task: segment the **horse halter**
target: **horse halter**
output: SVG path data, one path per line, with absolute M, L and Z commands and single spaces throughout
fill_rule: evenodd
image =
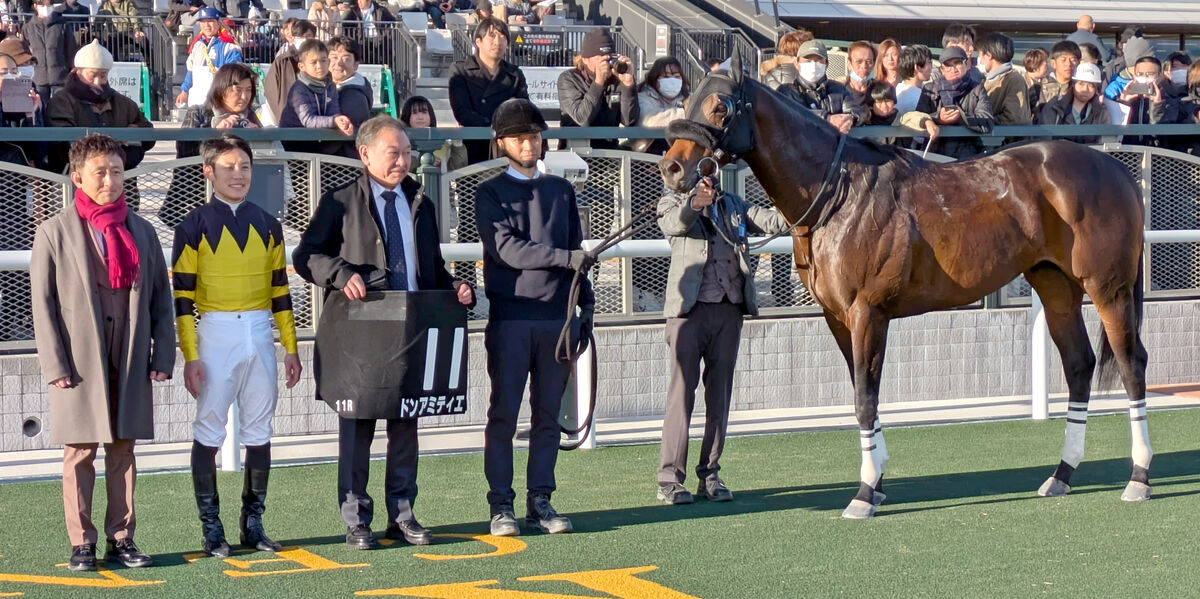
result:
M 667 128 L 667 142 L 672 143 L 677 139 L 686 139 L 709 150 L 717 161 L 735 161 L 755 148 L 757 144 L 757 136 L 752 123 L 746 124 L 744 117 L 750 116 L 753 105 L 748 99 L 744 83 L 738 83 L 732 78 L 723 74 L 712 74 L 707 77 L 717 77 L 732 82 L 733 94 L 729 96 L 717 95 L 726 108 L 726 118 L 719 128 L 691 115 L 673 122 Z

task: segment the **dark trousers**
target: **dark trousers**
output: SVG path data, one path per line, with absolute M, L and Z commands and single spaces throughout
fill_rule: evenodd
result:
M 700 363 L 704 362 L 703 379 L 705 387 L 706 422 L 700 458 L 695 472 L 701 481 L 717 473 L 726 435 L 735 368 L 743 319 L 742 307 L 731 303 L 698 303 L 683 317 L 666 319 L 666 339 L 671 352 L 672 364 L 660 452 L 659 483 L 683 483 L 686 476 L 689 425 L 695 401 L 696 388 L 701 379 Z
M 368 481 L 370 464 L 370 447 L 374 437 L 376 420 L 341 418 L 339 431 L 338 496 L 343 518 L 348 527 L 371 524 L 373 517 L 373 501 L 366 489 Z M 412 508 L 417 494 L 417 471 L 418 443 L 416 419 L 388 419 L 387 424 L 387 444 L 385 470 L 385 499 L 389 523 L 406 521 L 413 518 Z
M 570 365 L 555 361 L 555 347 L 564 320 L 489 320 L 485 332 L 485 345 L 487 352 L 487 368 L 491 383 L 490 403 L 485 431 L 485 473 L 489 486 L 487 500 L 491 506 L 511 504 L 515 498 L 513 487 L 513 440 L 527 380 L 530 388 L 531 417 L 530 448 L 527 469 L 527 488 L 530 494 L 550 494 L 556 489 L 554 473 L 560 441 L 559 408 L 570 374 Z

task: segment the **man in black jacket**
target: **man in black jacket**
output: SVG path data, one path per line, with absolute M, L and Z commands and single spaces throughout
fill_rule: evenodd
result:
M 511 98 L 529 99 L 525 77 L 519 68 L 503 59 L 510 41 L 508 27 L 498 19 L 488 19 L 480 22 L 475 28 L 474 35 L 476 53 L 453 65 L 449 80 L 449 101 L 456 120 L 463 127 L 491 127 L 493 113 L 500 104 Z M 490 159 L 490 142 L 486 140 L 463 140 L 468 154 L 468 164 L 473 164 Z
M 293 255 L 293 263 L 300 277 L 325 289 L 326 296 L 339 290 L 351 301 L 364 299 L 369 281 L 384 281 L 389 290 L 457 289 L 459 302 L 470 307 L 475 301 L 470 285 L 450 279 L 440 249 L 435 204 L 422 192 L 419 184 L 409 175 L 411 145 L 400 122 L 384 115 L 367 120 L 358 130 L 356 141 L 366 172 L 355 181 L 325 194 Z M 376 425 L 375 419 L 341 419 L 339 434 L 338 491 L 342 516 L 347 526 L 346 544 L 353 549 L 371 549 L 375 543 L 370 527 L 373 517 L 373 502 L 367 491 L 370 448 Z M 387 538 L 415 544 L 430 544 L 432 535 L 416 521 L 412 510 L 417 492 L 417 421 L 413 419 L 391 419 L 387 420 L 386 503 L 388 515 Z M 314 376 L 319 382 L 321 373 L 319 354 L 314 356 Z
M 576 59 L 576 68 L 562 73 L 557 82 L 559 101 L 562 108 L 561 126 L 601 127 L 634 126 L 641 116 L 635 85 L 633 66 L 629 58 L 615 53 L 615 42 L 605 29 L 592 29 L 583 38 L 580 54 Z M 595 148 L 617 148 L 617 140 L 591 140 L 591 146 Z M 620 99 L 615 102 L 613 96 L 618 94 Z
M 828 57 L 826 48 L 822 42 L 814 39 L 804 42 L 799 49 L 795 61 L 798 77 L 794 83 L 782 85 L 777 90 L 786 98 L 806 108 L 838 129 L 843 134 L 849 133 L 851 127 L 866 124 L 868 115 L 864 107 L 843 84 L 827 79 L 826 70 Z
M 509 99 L 494 112 L 493 131 L 500 149 L 510 162 L 508 170 L 481 183 L 476 190 L 476 222 L 484 250 L 484 285 L 490 304 L 485 340 L 491 389 L 484 448 L 485 473 L 489 486 L 487 497 L 491 512 L 490 533 L 496 536 L 520 535 L 513 508 L 513 438 L 526 385 L 529 381 L 532 414 L 527 472 L 527 524 L 548 533 L 571 532 L 571 523 L 550 505 L 560 432 L 557 416 L 572 366 L 557 360 L 555 343 L 566 322 L 570 290 L 575 270 L 586 273 L 596 260 L 580 248 L 583 236 L 573 186 L 563 178 L 538 173 L 536 164 L 542 153 L 541 133 L 547 126 L 537 107 L 526 99 Z M 582 314 L 571 339 L 585 339 L 590 336 L 594 299 L 590 283 L 583 277 L 578 302 Z
M 61 12 L 55 10 L 50 0 L 38 0 L 35 6 L 38 14 L 23 26 L 22 35 L 29 44 L 31 53 L 36 59 L 34 74 L 34 82 L 41 97 L 43 106 L 47 106 L 53 94 L 64 86 L 71 67 L 71 62 L 78 48 L 70 25 Z

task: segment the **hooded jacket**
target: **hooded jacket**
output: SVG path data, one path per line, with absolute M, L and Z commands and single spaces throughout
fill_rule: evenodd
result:
M 797 78 L 793 84 L 781 86 L 778 90 L 784 97 L 810 110 L 823 119 L 836 114 L 849 114 L 854 118 L 854 126 L 861 126 L 868 120 L 867 112 L 852 92 L 840 83 L 823 77 L 818 83 L 811 83 L 802 78 Z

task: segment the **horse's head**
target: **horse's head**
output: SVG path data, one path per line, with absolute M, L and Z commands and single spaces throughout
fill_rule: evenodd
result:
M 750 96 L 752 91 L 743 71 L 739 55 L 735 49 L 729 74 L 722 72 L 708 74 L 699 82 L 688 101 L 685 118 L 674 121 L 667 127 L 667 139 L 671 146 L 658 165 L 665 184 L 674 191 L 683 192 L 689 191 L 698 183 L 700 176 L 714 175 L 719 167 L 754 149 L 756 142 L 755 124 Z

